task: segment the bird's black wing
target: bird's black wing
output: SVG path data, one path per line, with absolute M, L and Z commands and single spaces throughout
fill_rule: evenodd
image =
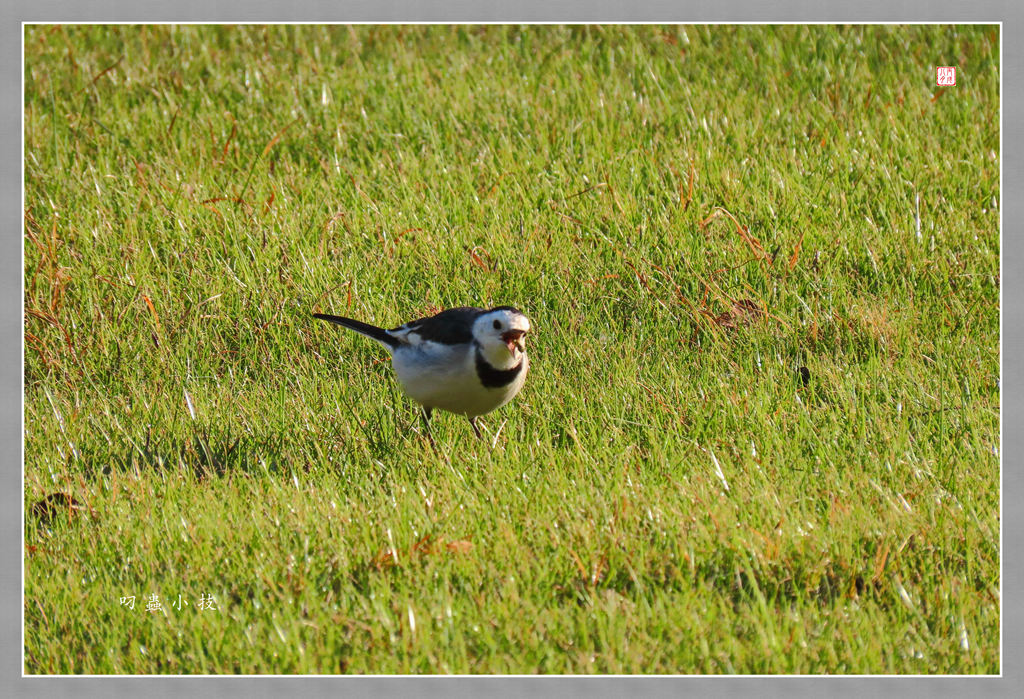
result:
M 396 333 L 404 331 L 413 332 L 420 336 L 424 341 L 430 341 L 448 345 L 468 343 L 472 341 L 472 327 L 475 320 L 485 309 L 470 307 L 459 307 L 445 310 L 431 317 L 423 318 L 412 321 L 390 331 Z

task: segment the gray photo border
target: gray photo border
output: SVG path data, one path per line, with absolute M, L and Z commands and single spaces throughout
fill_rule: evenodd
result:
M 1024 337 L 1024 243 L 1019 235 L 1024 212 L 1024 92 L 1021 78 L 1024 71 L 1024 6 L 1011 0 L 976 0 L 968 5 L 922 0 L 862 0 L 858 2 L 783 0 L 770 4 L 754 0 L 693 0 L 685 4 L 671 0 L 574 0 L 557 5 L 545 0 L 522 0 L 513 6 L 505 0 L 291 0 L 288 4 L 271 0 L 181 0 L 171 3 L 148 0 L 17 0 L 0 5 L 3 108 L 0 112 L 3 231 L 0 242 L 0 354 L 8 359 L 0 362 L 0 438 L 4 446 L 2 476 L 7 485 L 0 490 L 0 557 L 8 563 L 0 568 L 0 628 L 9 629 L 0 639 L 0 684 L 6 696 L 232 696 L 254 699 L 298 691 L 309 696 L 509 697 L 540 693 L 565 697 L 643 696 L 666 697 L 689 693 L 699 696 L 889 696 L 920 693 L 927 696 L 1024 696 L 1024 676 L 1018 663 L 1024 656 L 1024 607 L 1022 600 L 1021 538 L 1004 535 L 1024 530 L 1021 508 L 1003 508 L 1002 677 L 704 678 L 680 677 L 534 678 L 461 677 L 367 678 L 266 677 L 216 678 L 22 677 L 22 553 L 22 359 L 23 317 L 22 240 L 22 22 L 558 22 L 927 22 L 931 23 L 1002 22 L 1003 169 L 1002 302 L 1002 425 L 1015 425 L 1024 413 L 1024 363 L 1019 352 Z M 1024 503 L 1024 475 L 1016 457 L 1024 452 L 1024 430 L 1008 430 L 1002 442 L 1003 503 Z

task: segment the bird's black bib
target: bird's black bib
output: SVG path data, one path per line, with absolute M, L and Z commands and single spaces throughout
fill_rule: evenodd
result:
M 477 374 L 483 386 L 487 388 L 500 388 L 506 386 L 515 380 L 523 368 L 523 364 L 522 360 L 513 368 L 506 370 L 500 370 L 489 364 L 481 353 L 479 345 L 476 346 L 476 368 Z

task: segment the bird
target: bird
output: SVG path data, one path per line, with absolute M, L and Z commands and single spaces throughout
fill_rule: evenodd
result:
M 319 313 L 312 314 L 315 318 L 347 328 L 378 342 L 391 353 L 392 366 L 404 393 L 421 406 L 421 414 L 431 443 L 430 419 L 435 408 L 467 417 L 477 437 L 483 439 L 476 418 L 503 406 L 512 400 L 523 387 L 529 366 L 525 345 L 526 335 L 533 329 L 527 316 L 513 306 L 498 306 L 493 308 L 462 307 L 447 309 L 432 316 L 416 319 L 392 329 L 386 329 L 346 317 Z

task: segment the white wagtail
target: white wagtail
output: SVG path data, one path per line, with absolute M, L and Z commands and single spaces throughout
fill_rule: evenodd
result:
M 532 327 L 525 314 L 510 306 L 500 306 L 489 310 L 467 307 L 449 309 L 430 317 L 418 319 L 388 330 L 345 317 L 316 313 L 314 317 L 349 328 L 378 342 L 390 351 L 397 378 L 405 393 L 422 406 L 424 420 L 431 442 L 429 419 L 434 408 L 467 416 L 478 438 L 482 438 L 475 419 L 508 403 L 522 389 L 529 365 L 525 349 L 525 337 Z

